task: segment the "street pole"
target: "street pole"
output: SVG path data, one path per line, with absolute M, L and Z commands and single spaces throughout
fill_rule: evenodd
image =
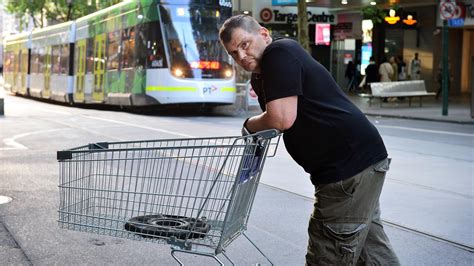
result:
M 448 22 L 447 20 L 443 20 L 443 41 L 442 48 L 443 46 L 442 57 L 442 94 L 443 98 L 442 111 L 442 115 L 447 117 L 448 113 L 448 84 L 449 80 L 448 57 L 448 48 L 449 36 L 449 32 L 447 24 Z
M 68 10 L 66 21 L 69 21 L 71 19 L 71 15 L 72 3 L 73 0 L 67 0 Z
M 304 0 L 298 0 L 297 6 L 298 12 L 297 27 L 298 25 L 298 40 L 302 47 L 310 54 L 311 54 L 310 47 L 309 47 L 308 26 L 308 21 L 307 8 L 306 1 Z

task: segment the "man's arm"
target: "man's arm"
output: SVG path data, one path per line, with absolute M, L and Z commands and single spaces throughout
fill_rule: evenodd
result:
M 296 119 L 297 115 L 297 108 L 298 96 L 291 96 L 270 101 L 266 105 L 266 111 L 259 115 L 250 118 L 246 123 L 246 127 L 250 132 L 254 133 L 262 130 L 269 129 L 277 129 L 281 131 L 288 129 L 292 126 Z

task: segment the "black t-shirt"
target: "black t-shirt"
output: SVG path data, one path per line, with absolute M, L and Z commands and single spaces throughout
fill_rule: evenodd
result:
M 261 108 L 265 111 L 265 104 L 276 99 L 292 96 L 298 96 L 297 118 L 291 128 L 285 130 L 283 137 L 286 148 L 292 158 L 310 174 L 313 183 L 318 184 L 330 183 L 345 179 L 355 175 L 371 165 L 386 158 L 387 154 L 383 141 L 376 128 L 369 122 L 365 116 L 348 98 L 335 82 L 329 72 L 315 60 L 295 41 L 288 39 L 280 39 L 272 42 L 265 50 L 262 56 L 260 76 L 253 73 L 251 83 L 258 96 Z
M 378 82 L 379 80 L 379 76 L 378 69 L 376 65 L 377 64 L 369 64 L 366 68 L 365 73 L 366 71 L 366 81 L 367 83 Z

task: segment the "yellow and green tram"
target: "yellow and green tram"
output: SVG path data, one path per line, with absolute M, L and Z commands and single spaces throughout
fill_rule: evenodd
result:
M 138 106 L 160 104 L 190 104 L 194 103 L 214 105 L 234 103 L 236 95 L 234 70 L 232 60 L 219 42 L 218 31 L 223 22 L 232 14 L 231 0 L 185 0 L 167 1 L 140 0 L 124 2 L 99 11 L 73 21 L 35 30 L 29 33 L 6 37 L 5 46 L 4 67 L 6 87 L 13 92 L 43 98 L 74 103 L 98 103 L 127 106 Z M 25 77 L 25 86 L 19 85 L 22 79 L 18 76 Z M 26 84 L 29 76 L 31 83 Z

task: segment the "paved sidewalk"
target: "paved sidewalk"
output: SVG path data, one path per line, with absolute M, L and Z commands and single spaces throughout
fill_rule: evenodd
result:
M 418 98 L 414 98 L 410 107 L 407 99 L 400 101 L 383 103 L 381 108 L 379 99 L 373 99 L 370 107 L 369 104 L 369 99 L 359 96 L 355 93 L 349 93 L 349 97 L 367 116 L 377 116 L 430 121 L 447 122 L 465 124 L 474 124 L 474 118 L 472 118 L 470 113 L 471 103 L 470 95 L 456 96 L 450 96 L 448 104 L 448 116 L 442 116 L 442 99 L 437 100 L 433 97 L 424 97 L 420 108 Z M 227 106 L 217 107 L 215 111 L 218 113 L 222 113 L 230 115 L 238 115 L 244 117 L 261 113 L 259 106 L 250 106 L 246 112 L 242 94 L 237 95 L 236 104 Z
M 366 115 L 375 116 L 394 117 L 398 118 L 413 119 L 459 123 L 468 124 L 474 124 L 474 118 L 471 117 L 470 108 L 471 108 L 470 95 L 456 96 L 450 96 L 448 104 L 448 116 L 442 116 L 442 99 L 437 100 L 433 97 L 424 97 L 420 108 L 418 98 L 411 99 L 413 100 L 410 108 L 407 99 L 402 101 L 398 100 L 393 102 L 382 103 L 382 107 L 380 107 L 380 99 L 373 99 L 371 107 L 369 104 L 369 99 L 361 97 L 356 94 L 348 94 L 351 99 Z

